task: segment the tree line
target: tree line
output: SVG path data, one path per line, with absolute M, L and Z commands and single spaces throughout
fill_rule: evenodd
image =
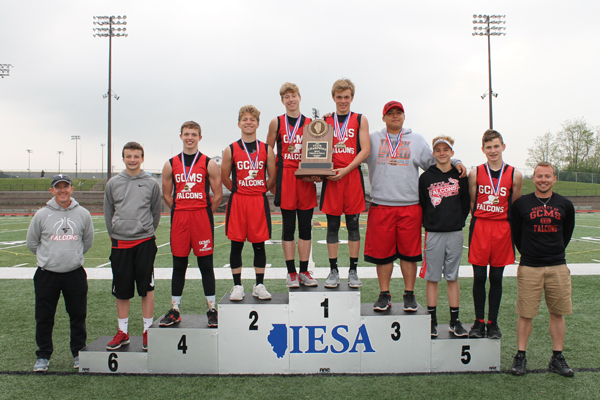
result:
M 600 173 L 600 128 L 588 125 L 583 117 L 577 119 L 567 120 L 561 125 L 561 129 L 555 133 L 549 131 L 542 135 L 535 138 L 533 147 L 528 148 L 528 157 L 526 165 L 533 168 L 539 161 L 546 161 L 552 163 L 558 170 L 565 171 L 595 173 Z

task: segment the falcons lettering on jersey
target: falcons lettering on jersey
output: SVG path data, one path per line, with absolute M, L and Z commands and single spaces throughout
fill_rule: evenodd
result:
M 74 229 L 76 225 L 70 218 L 66 217 L 62 218 L 54 224 L 55 234 L 50 236 L 52 241 L 74 241 L 79 239 L 78 235 L 73 234 Z M 71 234 L 67 233 L 71 230 Z
M 538 223 L 534 224 L 534 232 L 538 233 L 553 232 L 558 232 L 558 225 L 553 224 L 553 218 L 557 220 L 561 220 L 561 215 L 560 210 L 554 207 L 550 206 L 540 206 L 532 209 L 530 216 L 531 220 L 537 220 Z
M 192 188 L 197 184 L 193 182 L 186 182 L 184 187 L 181 192 L 178 192 L 176 196 L 176 200 L 185 199 L 203 199 L 203 193 L 192 192 Z M 195 175 L 199 175 L 201 174 L 197 174 Z
M 432 205 L 436 208 L 441 202 L 444 197 L 448 197 L 455 196 L 459 194 L 459 181 L 450 177 L 448 180 L 450 182 L 437 182 L 432 184 L 428 187 L 429 195 Z

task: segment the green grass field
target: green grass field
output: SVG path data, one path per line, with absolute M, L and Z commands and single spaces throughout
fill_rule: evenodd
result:
M 46 178 L 0 178 L 0 191 L 47 191 L 51 184 L 51 178 L 50 176 Z M 71 176 L 76 191 L 90 191 L 101 179 L 75 179 Z
M 68 319 L 61 299 L 54 334 L 55 349 L 48 374 L 36 374 L 30 372 L 35 360 L 35 334 L 33 284 L 31 280 L 2 280 L 0 294 L 5 324 L 0 332 L 0 398 L 87 398 L 162 398 L 166 397 L 230 399 L 237 398 L 285 399 L 294 397 L 317 399 L 396 398 L 402 395 L 417 399 L 448 397 L 469 398 L 492 396 L 502 399 L 526 396 L 531 399 L 562 398 L 596 399 L 600 390 L 600 343 L 596 332 L 600 331 L 600 321 L 598 317 L 600 276 L 573 276 L 573 292 L 574 314 L 567 317 L 567 333 L 564 352 L 570 365 L 577 370 L 575 377 L 570 379 L 545 372 L 551 352 L 551 343 L 547 328 L 548 314 L 544 304 L 534 321 L 533 332 L 528 349 L 528 368 L 536 371 L 523 377 L 514 377 L 508 373 L 516 347 L 515 322 L 516 277 L 505 277 L 503 298 L 499 323 L 502 329 L 501 373 L 375 376 L 129 376 L 80 375 L 71 368 L 72 360 L 68 346 Z M 88 300 L 88 343 L 103 335 L 114 335 L 116 328 L 116 311 L 110 289 L 110 280 L 90 280 Z M 30 217 L 0 217 L 0 267 L 35 267 L 35 257 L 23 246 Z M 600 214 L 578 214 L 574 239 L 567 251 L 568 263 L 600 263 Z M 110 246 L 102 216 L 95 216 L 96 241 L 86 258 L 86 268 L 107 268 Z M 203 313 L 205 308 L 200 280 L 188 280 L 182 305 L 187 313 Z M 325 238 L 325 216 L 317 215 L 314 220 L 313 258 L 317 267 L 327 267 L 326 245 L 317 243 Z M 219 214 L 215 218 L 215 269 L 228 263 L 229 244 L 222 226 L 225 217 Z M 171 267 L 171 258 L 168 244 L 169 218 L 164 216 L 157 234 L 157 243 L 160 247 L 156 263 L 157 268 Z M 461 320 L 472 323 L 473 313 L 470 278 L 461 278 Z M 170 281 L 161 279 L 156 286 L 156 318 L 165 312 L 170 302 Z M 363 279 L 362 302 L 372 303 L 378 295 L 377 279 Z M 279 269 L 284 265 L 280 244 L 267 245 L 267 262 Z M 139 297 L 133 299 L 130 326 L 131 332 L 141 332 L 142 326 Z M 272 293 L 286 291 L 285 282 L 279 279 L 270 279 L 268 269 L 265 283 Z M 441 324 L 448 312 L 443 282 L 440 286 L 438 314 Z M 231 280 L 217 280 L 217 300 L 231 288 Z M 418 278 L 416 291 L 418 303 L 425 304 L 425 281 Z M 397 301 L 403 284 L 400 279 L 394 279 L 391 287 Z M 274 215 L 273 238 L 278 239 L 281 234 L 280 218 Z M 339 258 L 341 267 L 347 266 L 347 247 L 341 245 Z M 251 245 L 244 249 L 244 260 L 252 260 Z M 361 217 L 363 238 L 366 219 L 365 215 Z M 467 266 L 466 251 L 461 264 Z M 366 266 L 361 254 L 359 266 Z M 244 281 L 247 288 L 252 282 Z

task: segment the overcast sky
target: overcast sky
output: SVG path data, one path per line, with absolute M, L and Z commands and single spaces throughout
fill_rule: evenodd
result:
M 494 128 L 502 133 L 507 145 L 504 160 L 523 168 L 533 139 L 549 130 L 556 132 L 565 120 L 584 117 L 590 125 L 600 126 L 600 53 L 600 3 L 588 0 L 558 1 L 332 1 L 233 0 L 227 1 L 162 1 L 0 0 L 0 62 L 13 64 L 9 77 L 0 80 L 0 170 L 27 170 L 27 149 L 31 149 L 31 170 L 57 170 L 59 150 L 63 152 L 61 168 L 75 170 L 75 144 L 70 135 L 81 135 L 82 170 L 101 169 L 101 144 L 107 141 L 107 100 L 102 98 L 108 87 L 108 38 L 93 38 L 93 15 L 127 15 L 127 38 L 113 38 L 113 91 L 121 98 L 113 103 L 113 163 L 117 172 L 123 167 L 119 151 L 127 141 L 138 141 L 146 147 L 145 169 L 158 172 L 168 158 L 180 152 L 179 127 L 186 119 L 200 122 L 204 134 L 199 149 L 210 156 L 220 155 L 223 148 L 240 137 L 236 114 L 241 106 L 252 103 L 262 112 L 258 137 L 264 141 L 270 119 L 285 112 L 277 91 L 287 80 L 300 86 L 303 112 L 308 116 L 314 106 L 322 112 L 335 110 L 330 91 L 334 80 L 347 76 L 357 85 L 352 110 L 368 117 L 371 132 L 382 128 L 381 111 L 386 101 L 399 100 L 407 110 L 405 127 L 422 134 L 428 141 L 440 133 L 456 138 L 455 153 L 468 167 L 482 163 L 481 136 L 488 126 L 488 102 L 480 97 L 487 89 L 487 38 L 473 36 L 473 14 L 506 14 L 507 36 L 491 37 L 493 90 L 499 94 L 494 101 Z

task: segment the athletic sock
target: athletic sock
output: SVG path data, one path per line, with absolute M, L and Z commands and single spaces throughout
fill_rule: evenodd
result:
M 431 316 L 431 320 L 435 323 L 437 324 L 437 306 L 427 306 L 427 310 L 428 312 Z
M 300 272 L 307 272 L 308 270 L 308 265 L 309 261 L 300 261 L 299 266 L 300 264 Z
M 450 307 L 450 313 L 451 319 L 450 317 L 451 324 L 455 323 L 459 318 L 459 307 Z
M 145 333 L 148 329 L 153 323 L 153 318 L 143 318 L 143 332 Z
M 350 258 L 350 270 L 356 270 L 357 268 L 358 261 L 358 257 L 355 258 L 351 257 Z
M 495 323 L 496 323 L 496 321 L 490 320 L 489 321 L 488 319 L 487 324 L 492 325 Z
M 118 318 L 118 324 L 119 330 L 120 330 L 125 333 L 128 333 L 128 319 L 130 318 L 126 318 L 122 319 Z
M 264 273 L 261 274 L 257 273 L 256 274 L 256 285 L 263 284 L 264 280 Z
M 563 351 L 559 351 L 553 350 L 553 356 L 555 357 L 563 353 L 561 352 Z
M 292 259 L 292 260 L 285 260 L 287 271 L 289 274 L 294 273 L 296 273 L 295 262 L 296 261 Z
M 521 355 L 526 356 L 526 351 L 524 351 L 518 350 L 518 354 L 523 354 Z
M 406 290 L 405 289 L 404 294 L 409 295 L 414 295 L 414 291 L 410 291 Z
M 214 295 L 210 296 L 205 296 L 208 309 L 209 310 L 215 309 L 216 307 L 216 296 Z
M 337 257 L 335 258 L 329 258 L 330 268 L 332 270 L 338 270 L 337 261 Z
M 179 306 L 181 302 L 182 296 L 172 296 L 172 301 L 171 308 L 176 310 L 179 311 Z
M 233 274 L 233 277 L 234 285 L 239 286 L 243 285 L 242 284 L 241 277 L 241 273 L 237 273 L 239 274 Z

